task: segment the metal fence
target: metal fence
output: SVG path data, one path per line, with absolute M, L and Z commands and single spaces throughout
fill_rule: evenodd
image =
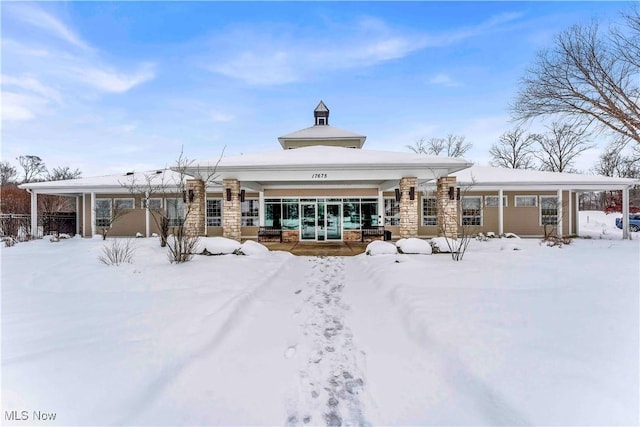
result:
M 59 213 L 43 214 L 38 216 L 39 221 L 37 229 L 37 236 L 31 236 L 31 216 L 28 214 L 0 214 L 0 236 L 5 237 L 12 237 L 18 240 L 23 241 L 32 238 L 40 238 L 46 235 L 65 233 L 72 236 L 76 234 L 76 223 L 77 221 L 76 214 L 72 212 Z

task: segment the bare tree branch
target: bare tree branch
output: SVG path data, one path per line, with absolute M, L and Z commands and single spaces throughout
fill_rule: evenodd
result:
M 533 134 L 526 134 L 522 128 L 518 128 L 504 133 L 499 137 L 499 142 L 493 145 L 490 150 L 490 155 L 493 157 L 490 163 L 492 166 L 516 169 L 530 169 L 535 167 L 532 156 L 533 147 L 537 140 L 537 136 Z

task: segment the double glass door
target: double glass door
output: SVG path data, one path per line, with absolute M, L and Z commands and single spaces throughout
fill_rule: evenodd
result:
M 318 200 L 314 202 L 302 202 L 300 210 L 301 211 L 300 228 L 301 232 L 300 239 L 303 240 L 319 241 L 332 240 L 342 240 L 342 213 L 341 215 L 342 205 L 339 203 L 334 203 Z

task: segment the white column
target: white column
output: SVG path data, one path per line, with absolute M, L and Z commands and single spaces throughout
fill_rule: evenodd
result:
M 503 211 L 504 207 L 503 200 L 503 189 L 499 189 L 498 194 L 498 227 L 498 235 L 500 236 L 504 233 L 503 218 Z
M 32 238 L 38 238 L 38 228 L 37 205 L 37 192 L 32 189 L 31 192 L 31 200 L 30 204 L 31 212 L 30 210 L 31 218 L 31 232 Z
M 579 209 L 579 194 L 577 191 L 575 194 L 576 219 L 575 226 L 575 233 L 578 237 L 579 235 L 579 226 L 580 222 Z
M 623 239 L 629 239 L 631 238 L 629 230 L 629 187 L 622 189 L 622 211 L 623 235 Z
M 377 225 L 385 225 L 385 211 L 384 198 L 383 191 L 379 189 L 378 194 L 378 213 L 380 221 L 381 222 Z
M 86 193 L 82 193 L 82 219 L 83 237 L 86 237 L 88 228 L 86 222 Z
M 147 238 L 150 237 L 150 212 L 148 198 L 147 200 L 145 212 L 145 235 Z
M 562 200 L 562 191 L 560 188 L 557 192 L 557 232 L 558 237 L 562 237 L 564 233 L 563 232 L 563 216 L 564 212 Z
M 78 196 L 76 196 L 76 235 L 80 233 L 80 197 Z
M 265 225 L 265 208 L 264 191 L 259 191 L 259 225 L 262 227 L 266 226 Z
M 571 235 L 572 233 L 573 217 L 572 219 L 574 212 L 573 214 L 572 197 L 572 193 L 570 189 L 568 192 L 568 234 Z
M 91 210 L 91 237 L 95 236 L 96 232 L 96 196 L 95 192 L 91 192 L 91 202 L 90 206 Z

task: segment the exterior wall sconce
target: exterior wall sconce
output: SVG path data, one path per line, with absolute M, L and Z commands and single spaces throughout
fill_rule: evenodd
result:
M 188 195 L 189 203 L 193 203 L 193 202 L 195 198 L 195 193 L 193 189 L 189 189 L 188 191 Z
M 227 187 L 226 192 L 226 199 L 227 201 L 231 201 L 232 197 L 231 189 Z M 245 200 L 245 190 L 241 190 L 239 194 L 238 192 L 238 197 L 239 197 L 241 202 L 244 202 Z
M 449 187 L 449 199 L 452 200 L 460 200 L 460 188 L 458 187 Z
M 411 186 L 409 190 L 409 196 L 410 200 L 415 200 L 415 187 Z
M 395 198 L 396 202 L 400 202 L 402 194 L 399 189 L 395 189 Z

